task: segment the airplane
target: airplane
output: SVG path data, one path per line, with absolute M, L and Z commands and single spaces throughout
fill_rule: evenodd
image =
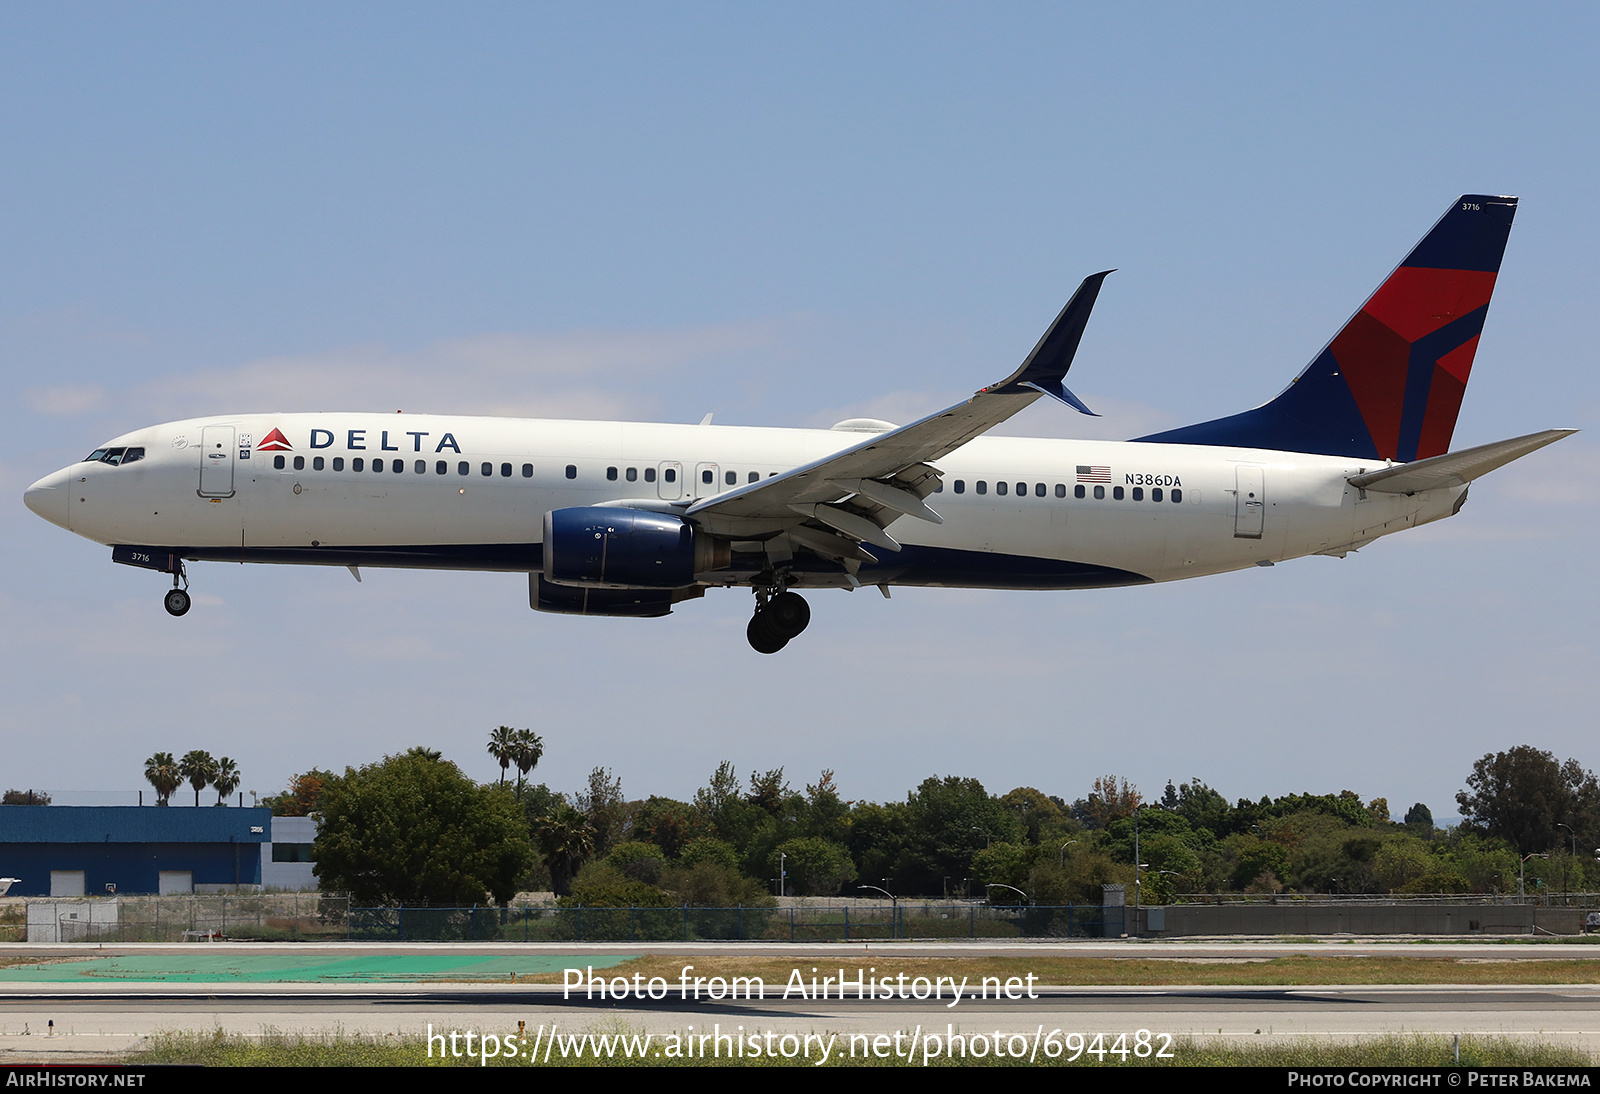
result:
M 713 587 L 747 587 L 756 599 L 746 638 L 759 653 L 775 654 L 807 627 L 812 612 L 798 590 L 904 586 L 1063 590 L 1164 582 L 1318 555 L 1342 557 L 1380 537 L 1457 514 L 1475 478 L 1576 431 L 1560 428 L 1450 452 L 1452 434 L 1518 201 L 1513 197 L 1462 195 L 1281 395 L 1250 411 L 1124 441 L 987 437 L 987 432 L 1045 395 L 1093 414 L 1064 384 L 1107 271 L 1086 278 L 1019 368 L 965 400 L 905 426 L 859 417 L 822 429 L 659 424 L 374 413 L 281 413 L 208 416 L 144 428 L 117 437 L 28 488 L 24 502 L 43 519 L 112 548 L 112 561 L 173 575 L 165 610 L 180 617 L 190 609 L 186 563 L 199 560 L 348 566 L 418 568 L 528 573 L 530 606 L 542 612 L 656 618 Z

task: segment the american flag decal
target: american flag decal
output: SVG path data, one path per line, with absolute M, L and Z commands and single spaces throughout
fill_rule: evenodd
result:
M 1109 483 L 1111 479 L 1111 470 L 1109 466 L 1076 465 L 1076 481 L 1080 483 Z

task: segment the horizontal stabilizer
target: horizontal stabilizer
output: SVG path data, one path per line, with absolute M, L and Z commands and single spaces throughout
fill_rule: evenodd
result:
M 1350 477 L 1348 482 L 1359 489 L 1376 492 L 1410 494 L 1430 490 L 1458 487 L 1536 450 L 1577 432 L 1573 429 L 1552 429 L 1533 434 L 1484 445 Z

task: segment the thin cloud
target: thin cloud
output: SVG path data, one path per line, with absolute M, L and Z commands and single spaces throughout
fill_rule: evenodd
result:
M 753 322 L 643 331 L 586 330 L 553 334 L 487 334 L 443 340 L 409 352 L 373 345 L 261 359 L 230 367 L 166 375 L 141 383 L 115 399 L 120 408 L 145 417 L 166 419 L 243 410 L 316 411 L 333 409 L 533 415 L 572 417 L 620 417 L 647 412 L 667 379 L 692 367 L 706 367 L 769 348 L 780 336 L 778 321 Z M 98 389 L 44 388 L 30 394 L 30 405 L 40 414 L 83 415 L 106 407 L 106 393 Z

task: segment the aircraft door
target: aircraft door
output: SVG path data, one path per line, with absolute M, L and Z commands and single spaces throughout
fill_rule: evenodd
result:
M 714 463 L 699 463 L 696 468 L 693 493 L 696 498 L 702 498 L 711 496 L 719 492 L 718 480 L 719 476 L 719 466 Z
M 664 462 L 658 465 L 658 492 L 660 497 L 665 500 L 677 500 L 683 495 L 682 465 L 675 462 Z
M 1264 470 L 1260 465 L 1236 465 L 1236 489 L 1235 538 L 1262 538 L 1264 526 Z
M 234 493 L 234 461 L 235 431 L 232 426 L 206 426 L 202 431 L 200 480 L 198 492 L 201 497 L 231 497 Z

